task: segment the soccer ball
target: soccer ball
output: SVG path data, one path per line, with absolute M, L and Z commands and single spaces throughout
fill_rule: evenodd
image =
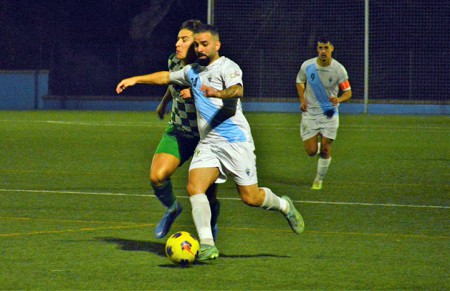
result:
M 197 256 L 200 246 L 199 242 L 195 236 L 188 232 L 184 231 L 179 231 L 170 236 L 166 243 L 165 249 L 166 255 L 174 264 L 179 265 L 183 267 L 187 267 L 194 262 Z

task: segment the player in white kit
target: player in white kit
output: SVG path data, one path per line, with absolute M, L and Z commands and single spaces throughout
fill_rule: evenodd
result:
M 243 95 L 242 72 L 238 65 L 229 59 L 218 54 L 221 46 L 218 32 L 211 25 L 201 25 L 194 35 L 194 41 L 195 49 L 198 59 L 196 64 L 187 65 L 183 70 L 175 72 L 159 72 L 147 75 L 126 79 L 119 83 L 116 90 L 120 94 L 126 87 L 141 83 L 155 85 L 163 85 L 172 84 L 190 86 L 194 97 L 197 111 L 197 120 L 200 136 L 200 141 L 196 149 L 190 165 L 187 189 L 191 201 L 193 218 L 200 240 L 201 246 L 198 258 L 200 261 L 214 259 L 220 256 L 213 239 L 210 222 L 211 218 L 211 210 L 205 193 L 209 186 L 215 183 L 222 183 L 226 181 L 228 175 L 232 175 L 242 201 L 250 206 L 259 207 L 270 210 L 277 210 L 283 213 L 295 233 L 301 233 L 304 229 L 304 220 L 288 196 L 279 197 L 268 188 L 259 187 L 257 178 L 255 149 L 249 125 L 243 113 L 240 99 Z
M 306 151 L 309 156 L 315 156 L 319 151 L 319 156 L 316 176 L 311 189 L 316 190 L 322 189 L 322 182 L 326 174 L 331 161 L 331 144 L 336 138 L 339 122 L 338 107 L 339 103 L 349 100 L 352 96 L 352 93 L 347 72 L 343 65 L 331 57 L 334 47 L 328 38 L 322 38 L 318 40 L 317 47 L 318 57 L 307 60 L 302 65 L 296 79 L 296 85 L 298 94 L 301 104 L 302 117 L 301 126 L 301 135 Z M 338 97 L 339 91 L 343 93 Z

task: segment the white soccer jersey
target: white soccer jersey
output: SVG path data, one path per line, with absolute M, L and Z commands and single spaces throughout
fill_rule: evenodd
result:
M 202 143 L 235 142 L 253 142 L 250 127 L 243 113 L 240 98 L 225 99 L 205 97 L 203 93 L 200 89 L 203 85 L 219 90 L 223 90 L 237 84 L 243 84 L 242 79 L 242 71 L 236 63 L 229 59 L 223 56 L 206 67 L 195 64 L 188 65 L 179 71 L 170 73 L 171 82 L 178 85 L 191 86 L 195 100 L 195 104 L 197 111 L 197 121 Z M 221 109 L 225 107 L 233 107 L 236 111 L 235 115 L 224 120 L 221 119 Z M 217 126 L 217 120 L 221 121 Z
M 303 112 L 308 115 L 322 115 L 323 111 L 316 97 L 312 88 L 307 80 L 306 72 L 306 68 L 311 65 L 315 65 L 318 73 L 327 93 L 328 97 L 335 96 L 337 97 L 340 89 L 340 84 L 342 84 L 348 80 L 348 74 L 346 70 L 343 65 L 334 59 L 332 59 L 331 64 L 326 67 L 322 67 L 317 64 L 317 56 L 304 62 L 301 67 L 296 79 L 296 83 L 301 83 L 306 84 L 305 89 L 305 97 L 307 104 L 307 108 L 308 112 Z M 341 88 L 344 90 L 348 90 L 351 88 L 349 87 Z

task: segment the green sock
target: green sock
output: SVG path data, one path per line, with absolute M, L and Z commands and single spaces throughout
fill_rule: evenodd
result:
M 167 208 L 169 208 L 173 206 L 176 201 L 176 198 L 173 192 L 171 179 L 167 179 L 162 185 L 158 186 L 151 183 L 155 195 L 163 205 Z

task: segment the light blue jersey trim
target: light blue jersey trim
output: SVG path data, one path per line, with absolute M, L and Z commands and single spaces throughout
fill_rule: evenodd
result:
M 214 118 L 219 111 L 221 106 L 214 104 L 211 98 L 205 97 L 201 89 L 202 84 L 200 76 L 199 67 L 194 66 L 187 71 L 187 76 L 191 85 L 191 89 L 192 89 L 195 100 L 195 104 L 198 113 L 210 126 Z M 228 118 L 212 130 L 216 133 L 225 139 L 229 142 L 243 142 L 247 141 L 247 139 L 244 131 L 238 127 L 238 125 L 233 122 L 232 118 Z
M 331 103 L 327 94 L 324 86 L 316 69 L 316 65 L 317 64 L 313 63 L 306 68 L 306 75 L 309 83 L 325 115 L 332 117 L 335 113 L 335 108 Z

